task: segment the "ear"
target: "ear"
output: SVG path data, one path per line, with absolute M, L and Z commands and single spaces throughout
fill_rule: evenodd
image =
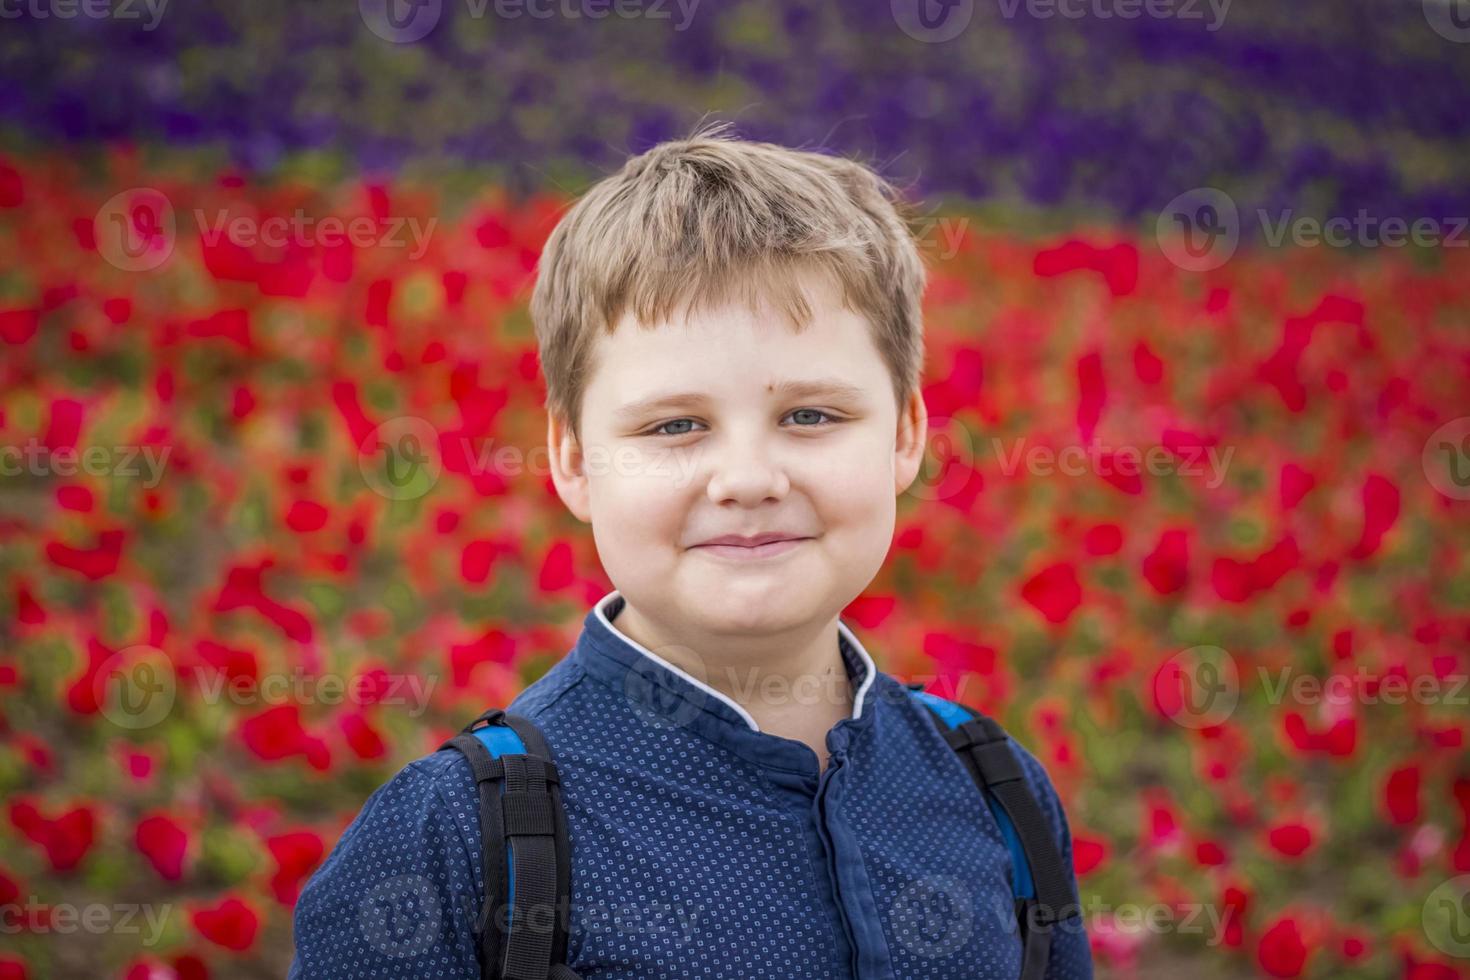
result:
M 574 516 L 584 523 L 590 523 L 589 491 L 585 463 L 585 458 L 578 440 L 568 424 L 554 413 L 548 412 L 548 439 L 549 461 L 552 479 L 558 495 Z
M 921 392 L 916 389 L 908 398 L 899 414 L 895 445 L 895 492 L 897 496 L 904 493 L 916 477 L 924 457 L 928 434 L 928 416 Z

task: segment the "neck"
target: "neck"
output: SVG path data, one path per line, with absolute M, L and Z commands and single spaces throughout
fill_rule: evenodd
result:
M 645 616 L 625 601 L 613 624 L 618 632 L 733 700 L 750 714 L 760 731 L 821 745 L 830 726 L 852 714 L 854 693 L 839 647 L 838 621 L 835 617 L 808 630 L 753 636 L 694 634 L 671 630 Z

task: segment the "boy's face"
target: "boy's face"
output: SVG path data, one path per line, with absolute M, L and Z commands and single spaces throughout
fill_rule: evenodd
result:
M 583 396 L 581 446 L 558 418 L 548 426 L 554 482 L 562 499 L 578 518 L 591 523 L 601 562 L 616 588 L 643 616 L 680 632 L 706 636 L 776 633 L 830 620 L 868 585 L 886 558 L 895 525 L 895 497 L 912 483 L 922 459 L 927 421 L 921 396 L 915 393 L 900 413 L 889 376 L 865 318 L 842 307 L 836 286 L 814 276 L 804 281 L 814 317 L 798 334 L 781 313 L 731 306 L 641 329 L 625 315 L 611 336 L 599 337 L 592 354 L 593 372 Z M 757 548 L 706 546 L 705 541 L 725 535 L 753 536 L 776 531 L 802 540 Z M 787 383 L 810 385 L 810 390 L 782 390 Z

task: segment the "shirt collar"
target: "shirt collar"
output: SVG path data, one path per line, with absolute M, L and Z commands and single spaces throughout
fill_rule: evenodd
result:
M 815 757 L 810 748 L 797 741 L 761 732 L 754 718 L 738 702 L 623 634 L 613 624 L 626 602 L 616 589 L 599 600 L 588 613 L 573 655 L 587 672 L 625 694 L 641 715 L 655 723 L 689 725 L 757 762 L 804 771 Z M 873 660 L 850 628 L 838 619 L 838 646 L 854 695 L 851 715 L 836 726 L 863 728 L 870 724 L 875 707 L 874 685 L 879 673 Z

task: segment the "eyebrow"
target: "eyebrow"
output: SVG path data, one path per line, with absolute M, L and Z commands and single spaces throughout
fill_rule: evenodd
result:
M 773 395 L 784 398 L 821 398 L 828 397 L 840 400 L 861 401 L 867 392 L 863 387 L 835 378 L 805 380 L 783 380 L 767 387 Z M 687 391 L 657 394 L 632 402 L 615 410 L 614 415 L 621 419 L 632 420 L 654 410 L 704 403 L 709 399 L 706 392 Z

